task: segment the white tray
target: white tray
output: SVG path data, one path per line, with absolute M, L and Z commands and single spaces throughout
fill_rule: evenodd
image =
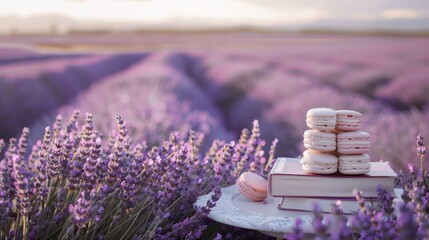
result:
M 233 226 L 260 231 L 275 236 L 284 233 L 290 232 L 294 225 L 296 217 L 300 217 L 303 222 L 302 228 L 305 233 L 313 233 L 313 229 L 311 223 L 313 216 L 312 212 L 307 213 L 292 211 L 279 210 L 277 207 L 281 200 L 280 198 L 267 197 L 263 202 L 254 202 L 248 199 L 239 193 L 235 185 L 220 189 L 223 192 L 221 198 L 217 201 L 216 205 L 211 211 L 208 217 L 218 222 Z M 200 207 L 205 206 L 207 201 L 210 199 L 211 193 L 198 198 L 195 205 Z
M 262 202 L 254 202 L 248 199 L 239 193 L 235 185 L 232 185 L 221 189 L 222 195 L 210 213 L 208 217 L 218 222 L 229 225 L 238 227 L 260 231 L 272 236 L 280 237 L 284 233 L 289 233 L 293 228 L 297 217 L 301 217 L 302 223 L 301 228 L 303 232 L 310 235 L 314 233 L 314 230 L 312 226 L 313 212 L 308 212 L 279 210 L 276 206 L 281 202 L 281 198 L 268 197 Z M 200 207 L 205 206 L 207 202 L 211 197 L 211 193 L 199 197 L 194 205 Z M 402 189 L 395 189 L 395 193 L 398 198 L 395 200 L 400 201 L 400 196 L 402 193 Z

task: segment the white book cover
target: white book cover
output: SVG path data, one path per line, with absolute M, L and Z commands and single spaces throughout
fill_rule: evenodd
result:
M 268 177 L 268 191 L 270 196 L 279 197 L 331 197 L 354 198 L 352 193 L 355 188 L 364 192 L 364 197 L 372 197 L 377 196 L 376 188 L 379 184 L 386 190 L 393 193 L 394 187 L 394 180 L 396 174 L 387 162 L 371 162 L 371 172 L 361 175 L 345 175 L 338 173 L 326 175 L 314 174 L 306 173 L 301 166 L 300 159 L 294 158 L 278 158 L 271 171 Z

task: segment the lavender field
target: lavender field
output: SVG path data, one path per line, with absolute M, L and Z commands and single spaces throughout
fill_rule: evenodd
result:
M 302 134 L 305 129 L 305 113 L 309 108 L 323 106 L 339 109 L 356 109 L 365 115 L 365 130 L 372 134 L 372 144 L 371 159 L 390 161 L 396 169 L 403 168 L 414 159 L 413 145 L 417 134 L 429 135 L 428 121 L 429 83 L 429 39 L 421 37 L 331 36 L 318 35 L 300 36 L 275 34 L 267 35 L 252 33 L 232 33 L 220 38 L 215 34 L 179 34 L 172 43 L 173 34 L 151 34 L 144 36 L 93 38 L 89 36 L 77 36 L 69 38 L 57 38 L 5 37 L 1 40 L 26 43 L 36 47 L 44 46 L 61 47 L 63 51 L 78 45 L 89 51 L 70 54 L 42 53 L 26 48 L 0 48 L 0 92 L 1 119 L 0 136 L 5 139 L 15 136 L 26 126 L 40 128 L 50 122 L 58 113 L 67 116 L 75 109 L 93 113 L 105 135 L 113 127 L 115 113 L 121 113 L 129 124 L 135 141 L 146 140 L 152 145 L 166 138 L 171 131 L 176 130 L 185 135 L 190 129 L 201 130 L 213 139 L 236 139 L 243 128 L 250 127 L 253 120 L 259 119 L 264 139 L 279 139 L 278 156 L 299 156 L 303 149 Z M 113 53 L 107 49 L 124 49 L 128 46 L 134 53 Z M 41 131 L 31 131 L 35 138 L 41 138 Z M 104 44 L 105 48 L 103 53 L 98 52 Z
M 429 37 L 417 37 L 344 35 L 300 35 L 251 33 L 205 34 L 154 34 L 91 38 L 91 36 L 77 36 L 48 38 L 25 36 L 0 37 L 0 42 L 14 42 L 14 46 L 0 46 L 0 139 L 6 166 L 15 171 L 9 179 L 25 189 L 32 178 L 40 197 L 58 201 L 58 206 L 32 220 L 27 212 L 43 210 L 46 206 L 42 204 L 36 209 L 30 209 L 29 202 L 21 202 L 22 228 L 56 216 L 61 232 L 52 232 L 52 236 L 70 238 L 101 236 L 112 239 L 118 236 L 137 236 L 143 239 L 165 236 L 159 239 L 216 238 L 241 231 L 219 227 L 221 234 L 211 230 L 215 224 L 200 225 L 219 194 L 217 186 L 230 185 L 246 168 L 265 176 L 274 156 L 297 157 L 303 152 L 302 134 L 306 130 L 305 115 L 308 109 L 316 107 L 357 110 L 364 114 L 363 130 L 370 133 L 372 145 L 370 155 L 372 161 L 389 161 L 395 170 L 406 169 L 409 163 L 419 164 L 415 149 L 417 134 L 429 137 Z M 199 194 L 206 193 L 216 188 L 208 207 L 193 213 L 191 205 Z M 51 177 L 62 176 L 53 190 L 47 190 L 40 170 Z M 147 222 L 134 232 L 113 227 L 111 221 L 123 226 L 135 221 Z M 36 239 L 41 229 L 50 227 L 38 225 L 21 236 Z M 178 212 L 170 212 L 167 207 L 173 204 L 188 206 Z M 62 205 L 60 197 L 77 202 L 67 209 Z M 29 191 L 11 191 L 12 196 L 33 196 Z M 61 194 L 67 188 L 72 190 L 81 187 L 80 194 Z M 108 198 L 118 193 L 118 203 Z M 179 181 L 179 185 L 170 179 L 161 176 L 168 176 Z M 149 208 L 148 215 L 138 215 Z M 74 228 L 67 228 L 67 223 L 73 223 Z M 45 191 L 59 192 L 53 196 Z M 189 229 L 182 234 L 177 229 Z M 115 209 L 118 204 L 125 212 Z M 189 196 L 182 199 L 178 194 Z M 137 181 L 146 182 L 140 186 Z

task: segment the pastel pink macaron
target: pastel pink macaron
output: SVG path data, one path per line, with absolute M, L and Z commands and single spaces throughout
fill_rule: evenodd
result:
M 356 111 L 348 110 L 337 110 L 336 113 L 337 120 L 335 129 L 341 131 L 356 131 L 361 129 L 361 122 L 362 114 Z
M 337 149 L 338 153 L 343 154 L 362 154 L 368 152 L 370 148 L 370 134 L 366 132 L 358 131 L 354 131 L 352 132 L 347 132 L 339 133 L 337 136 Z
M 342 155 L 338 157 L 339 159 L 339 166 L 338 168 L 340 173 L 348 175 L 354 175 L 365 174 L 369 172 L 371 167 L 370 159 L 369 155 L 365 154 L 358 154 L 356 155 Z
M 335 129 L 336 123 L 336 111 L 332 109 L 328 108 L 314 108 L 309 110 L 308 109 L 306 116 L 306 123 L 308 127 L 315 130 L 326 131 L 330 131 Z
M 247 197 L 249 199 L 253 201 L 260 201 L 264 200 L 267 196 L 267 180 L 261 176 L 255 173 L 251 172 L 244 172 L 237 180 L 236 185 L 240 193 Z
M 337 156 L 333 155 L 334 154 L 320 152 L 311 150 L 307 150 L 303 152 L 303 156 L 301 160 L 302 169 L 306 172 L 310 173 L 319 174 L 332 174 L 338 171 L 338 160 Z
M 309 149 L 310 149 L 323 152 L 330 152 L 336 150 L 336 134 L 329 132 L 324 132 L 316 130 L 308 130 L 306 131 L 305 131 L 303 136 L 304 138 L 303 142 L 305 147 Z

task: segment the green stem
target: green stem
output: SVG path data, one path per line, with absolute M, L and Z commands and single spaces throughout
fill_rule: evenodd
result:
M 23 216 L 22 220 L 23 224 L 22 222 L 23 226 L 23 239 L 27 239 L 27 216 Z
M 136 221 L 140 214 L 143 209 L 145 209 L 145 207 L 142 207 L 138 212 L 134 218 L 132 222 L 126 231 L 123 235 L 120 240 L 123 240 L 130 230 Z
M 19 213 L 19 209 L 17 212 L 17 217 L 15 223 L 15 228 L 14 232 L 15 230 L 15 235 L 20 232 L 17 230 L 20 228 L 21 218 L 21 214 Z

